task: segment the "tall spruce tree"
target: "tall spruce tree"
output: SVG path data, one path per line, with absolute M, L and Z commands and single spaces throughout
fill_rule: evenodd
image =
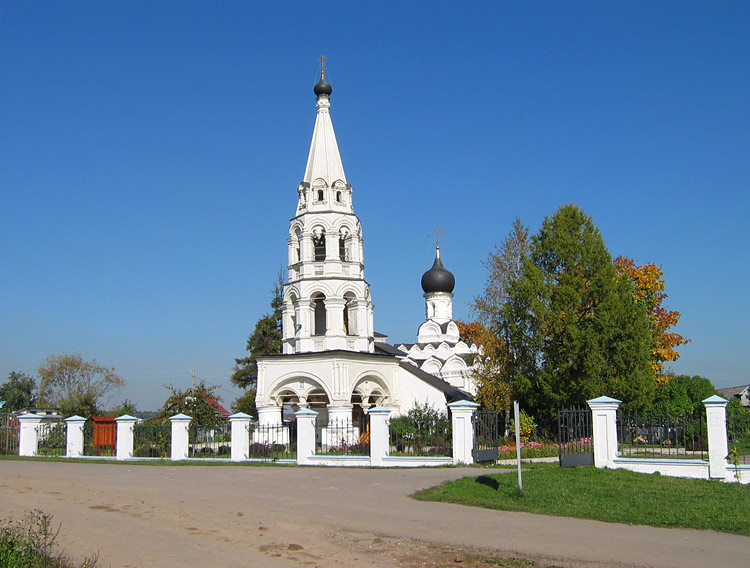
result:
M 234 384 L 244 389 L 257 387 L 257 356 L 282 352 L 282 331 L 281 324 L 283 301 L 283 275 L 280 270 L 272 291 L 273 295 L 271 302 L 272 313 L 267 313 L 257 321 L 254 330 L 247 340 L 246 350 L 251 354 L 247 357 L 235 359 L 235 365 L 231 380 Z
M 511 281 L 505 306 L 505 322 L 512 354 L 511 371 L 515 390 L 527 409 L 539 416 L 551 416 L 561 407 L 583 404 L 588 399 L 604 395 L 620 398 L 626 410 L 643 408 L 648 404 L 655 382 L 650 360 L 652 342 L 647 314 L 643 305 L 634 301 L 632 284 L 627 277 L 618 275 L 600 233 L 589 216 L 575 205 L 564 205 L 550 218 L 546 218 L 538 234 L 532 237 L 531 253 L 524 258 L 521 276 Z

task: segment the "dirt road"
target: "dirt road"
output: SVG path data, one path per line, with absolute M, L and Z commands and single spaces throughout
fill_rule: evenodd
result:
M 389 470 L 329 468 L 113 465 L 0 460 L 0 517 L 18 517 L 34 507 L 49 513 L 63 526 L 58 540 L 75 559 L 100 551 L 99 567 L 170 567 L 239 566 L 280 567 L 374 566 L 378 568 L 458 566 L 485 566 L 482 556 L 531 558 L 540 566 L 728 567 L 745 565 L 750 551 L 750 538 L 692 530 L 662 529 L 485 510 L 448 504 L 417 502 L 407 497 L 414 491 L 464 476 L 478 474 L 476 469 L 447 469 Z

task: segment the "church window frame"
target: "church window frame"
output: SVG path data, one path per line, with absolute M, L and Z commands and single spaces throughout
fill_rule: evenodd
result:
M 313 257 L 315 262 L 325 261 L 326 257 L 326 232 L 324 228 L 320 227 L 316 227 L 313 231 L 312 237 L 313 247 Z
M 311 301 L 313 305 L 313 318 L 312 335 L 316 337 L 321 337 L 326 335 L 328 322 L 327 309 L 325 304 L 326 296 L 321 292 L 316 292 L 311 297 Z

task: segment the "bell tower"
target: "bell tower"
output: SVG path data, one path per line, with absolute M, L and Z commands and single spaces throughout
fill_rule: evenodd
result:
M 347 182 L 330 114 L 332 88 L 325 78 L 325 57 L 321 56 L 320 81 L 314 86 L 317 113 L 305 173 L 297 191 L 298 197 L 296 212 L 290 223 L 288 243 L 288 277 L 284 287 L 284 301 L 282 321 L 283 353 L 318 352 L 337 349 L 370 352 L 374 351 L 373 312 L 369 286 L 364 278 L 362 226 L 353 209 L 352 188 Z

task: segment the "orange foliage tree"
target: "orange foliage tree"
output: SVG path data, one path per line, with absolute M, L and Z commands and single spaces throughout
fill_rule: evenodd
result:
M 652 366 L 659 382 L 665 382 L 669 375 L 664 372 L 664 363 L 677 360 L 680 356 L 676 348 L 691 341 L 677 333 L 668 330 L 676 325 L 680 317 L 680 312 L 666 309 L 662 304 L 667 295 L 665 291 L 665 282 L 663 278 L 663 270 L 653 263 L 638 265 L 631 259 L 620 255 L 613 261 L 619 274 L 627 276 L 634 284 L 634 299 L 645 304 L 650 322 L 650 327 L 653 339 L 652 356 Z

